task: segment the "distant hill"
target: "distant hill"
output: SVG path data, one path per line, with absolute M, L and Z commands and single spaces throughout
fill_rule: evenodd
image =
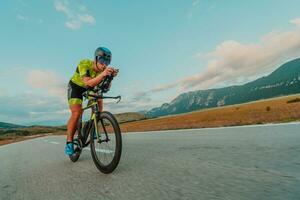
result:
M 292 94 L 300 93 L 300 57 L 284 64 L 268 76 L 260 78 L 254 81 L 238 86 L 232 86 L 218 89 L 214 89 L 193 91 L 181 94 L 169 103 L 162 104 L 162 106 L 152 109 L 146 113 L 146 117 L 155 117 L 167 115 L 183 113 L 202 109 L 236 104 L 248 102 L 263 99 Z
M 66 124 L 67 123 L 67 119 L 66 121 L 59 120 L 55 121 L 57 120 L 47 120 L 45 121 L 33 121 L 29 123 L 26 124 L 26 126 L 52 126 L 50 127 L 62 126 Z
M 120 123 L 135 121 L 142 120 L 146 118 L 144 114 L 140 113 L 133 112 L 129 112 L 127 113 L 122 113 L 113 115 L 118 119 L 116 120 Z
M 0 129 L 16 128 L 21 128 L 26 126 L 24 126 L 18 125 L 10 123 L 0 122 Z

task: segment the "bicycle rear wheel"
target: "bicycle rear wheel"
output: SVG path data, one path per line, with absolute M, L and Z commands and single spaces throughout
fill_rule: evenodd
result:
M 72 162 L 75 162 L 79 159 L 83 146 L 81 139 L 82 124 L 81 119 L 81 117 L 78 121 L 76 131 L 74 135 L 76 135 L 73 141 L 74 147 L 74 154 L 70 155 L 69 156 L 69 157 Z
M 122 147 L 122 141 L 121 132 L 117 121 L 111 113 L 107 112 L 102 112 L 97 120 L 97 127 L 99 136 L 96 135 L 95 124 L 92 128 L 90 134 L 90 145 L 92 157 L 95 164 L 98 169 L 102 172 L 107 174 L 113 172 L 117 166 L 119 162 L 121 157 Z
M 74 154 L 70 155 L 69 156 L 69 157 L 72 162 L 76 162 L 79 158 L 82 150 L 82 144 L 80 139 L 77 138 L 73 140 L 74 148 Z

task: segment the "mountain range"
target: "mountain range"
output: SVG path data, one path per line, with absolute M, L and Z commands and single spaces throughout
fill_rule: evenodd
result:
M 0 122 L 0 129 L 16 128 L 21 128 L 26 126 L 24 126 L 10 123 Z
M 146 116 L 151 118 L 168 115 L 177 114 L 198 110 L 222 106 L 237 104 L 280 96 L 298 93 L 300 92 L 300 58 L 297 58 L 282 65 L 269 75 L 250 82 L 243 85 L 224 87 L 225 88 L 191 91 L 186 93 L 182 93 L 169 103 L 165 103 L 158 107 L 152 109 L 146 112 Z

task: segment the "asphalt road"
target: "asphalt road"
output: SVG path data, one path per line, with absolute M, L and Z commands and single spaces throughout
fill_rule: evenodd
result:
M 271 199 L 300 199 L 300 124 L 287 124 L 285 125 L 276 125 L 245 127 L 194 130 L 123 134 L 123 152 L 120 164 L 114 173 L 107 175 L 100 173 L 95 167 L 88 149 L 84 151 L 78 163 L 73 163 L 63 154 L 65 137 L 61 136 L 52 136 L 25 141 L 0 147 L 0 200 L 15 199 L 41 200 L 80 199 L 111 199 L 115 200 L 122 199 L 128 199 L 132 200 L 139 199 L 145 200 L 150 199 L 160 200 L 165 199 L 206 199 L 254 200 Z

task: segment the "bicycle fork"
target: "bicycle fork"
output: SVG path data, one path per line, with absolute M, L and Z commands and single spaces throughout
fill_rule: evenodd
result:
M 98 124 L 98 120 L 100 117 L 100 112 L 96 112 L 96 115 L 95 113 L 93 117 L 94 121 L 95 128 L 95 132 L 97 139 L 98 143 L 106 142 L 110 141 L 109 137 L 108 136 L 107 131 L 104 124 L 103 120 L 101 118 L 100 121 L 105 135 L 105 139 L 101 140 L 103 139 L 99 138 L 100 133 L 99 135 Z

